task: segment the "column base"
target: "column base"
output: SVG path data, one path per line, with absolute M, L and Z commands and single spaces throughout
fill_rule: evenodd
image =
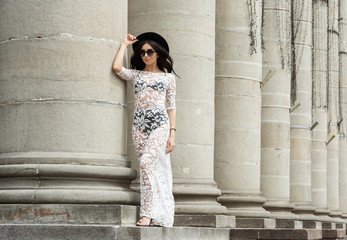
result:
M 129 205 L 103 204 L 98 205 L 88 204 L 0 204 L 0 224 L 68 224 L 109 224 L 130 226 L 134 226 L 138 217 L 138 207 Z
M 342 213 L 341 219 L 342 218 L 344 220 L 345 224 L 346 227 L 347 223 L 347 213 Z
M 173 193 L 175 201 L 175 213 L 177 216 L 184 215 L 193 216 L 200 215 L 198 216 L 211 215 L 221 215 L 226 213 L 227 211 L 226 207 L 217 202 L 217 197 L 221 195 L 221 191 L 217 187 L 217 185 L 214 180 L 190 179 L 174 179 L 173 188 Z M 140 191 L 140 183 L 138 178 L 131 183 L 131 188 L 138 192 Z M 194 219 L 191 224 L 199 224 L 200 221 Z M 180 221 L 186 221 L 180 218 Z
M 232 215 L 237 217 L 248 218 L 269 218 L 271 214 L 262 207 L 266 200 L 262 197 L 260 192 L 257 193 L 223 193 L 222 196 L 218 197 L 218 202 L 227 207 L 227 214 Z
M 318 221 L 322 222 L 322 226 L 324 229 L 324 225 L 325 223 L 329 223 L 333 221 L 333 220 L 330 216 L 329 218 L 330 210 L 327 208 L 316 208 L 315 212 L 314 213 L 315 217 L 316 215 L 318 219 Z
M 221 215 L 226 213 L 227 211 L 226 207 L 217 202 L 217 197 L 221 195 L 221 191 L 217 187 L 217 185 L 214 180 L 192 179 L 174 179 L 173 190 L 175 201 L 175 214 L 180 215 L 184 214 L 187 215 Z
M 105 165 L 101 166 L 86 164 L 83 161 L 71 164 L 35 164 L 18 163 L 0 166 L 0 177 L 6 179 L 0 186 L 0 204 L 11 204 L 15 203 L 22 204 L 106 204 L 138 204 L 140 195 L 130 188 L 131 180 L 135 179 L 136 175 L 136 171 L 127 166 L 124 160 L 124 166 Z M 6 161 L 8 154 L 0 154 L 0 160 Z M 48 156 L 40 156 L 44 159 L 37 159 L 49 161 Z M 57 160 L 65 161 L 70 158 L 64 157 Z M 23 157 L 22 161 L 26 160 L 35 161 L 32 159 Z M 15 157 L 11 160 L 16 161 Z M 76 161 L 79 160 L 76 155 Z
M 297 219 L 297 216 L 291 212 L 294 208 L 294 204 L 293 204 L 288 201 L 281 201 L 271 200 L 267 199 L 267 201 L 263 206 L 266 210 L 270 212 L 270 217 L 274 219 L 292 220 Z
M 292 212 L 298 216 L 298 220 L 305 221 L 318 221 L 318 217 L 313 214 L 314 213 L 316 209 L 309 203 L 295 203 L 294 202 L 295 206 Z
M 342 228 L 343 226 L 344 223 L 345 225 L 345 221 L 340 217 L 342 217 L 342 213 L 338 211 L 332 210 L 329 215 L 332 219 L 333 222 L 336 223 L 336 228 Z

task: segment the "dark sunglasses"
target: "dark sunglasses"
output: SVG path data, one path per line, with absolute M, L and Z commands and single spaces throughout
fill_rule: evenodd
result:
M 146 51 L 145 50 L 141 50 L 140 54 L 142 58 L 143 57 L 144 57 L 147 52 L 147 56 L 151 57 L 151 55 L 152 57 L 155 52 L 153 49 L 150 49 Z

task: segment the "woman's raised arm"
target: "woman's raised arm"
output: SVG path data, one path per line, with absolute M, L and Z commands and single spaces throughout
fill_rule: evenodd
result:
M 123 61 L 125 53 L 127 47 L 138 41 L 133 35 L 129 34 L 128 34 L 123 41 L 115 57 L 112 68 L 114 72 L 118 73 L 121 72 L 123 64 Z

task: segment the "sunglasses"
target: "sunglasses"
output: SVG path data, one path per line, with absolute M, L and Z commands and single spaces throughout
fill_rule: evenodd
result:
M 147 51 L 143 50 L 142 49 L 140 53 L 141 57 L 144 57 L 147 52 L 147 56 L 151 57 L 151 55 L 152 57 L 155 52 L 153 49 L 148 49 Z

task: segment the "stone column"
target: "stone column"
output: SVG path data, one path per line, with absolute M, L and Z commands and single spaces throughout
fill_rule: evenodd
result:
M 218 0 L 216 6 L 216 82 L 215 145 L 215 178 L 222 191 L 222 196 L 218 198 L 219 202 L 226 206 L 229 214 L 239 217 L 266 217 L 270 214 L 262 208 L 265 200 L 260 191 L 260 134 L 261 112 L 261 96 L 260 85 L 262 74 L 262 59 L 260 30 L 261 32 L 261 1 L 240 1 Z
M 340 134 L 339 143 L 339 210 L 342 214 L 342 220 L 343 218 L 346 224 L 347 222 L 347 139 L 346 134 Z
M 225 212 L 226 208 L 217 203 L 216 199 L 221 193 L 216 184 L 213 171 L 214 161 L 214 94 L 215 46 L 215 0 L 202 1 L 198 0 L 187 1 L 153 0 L 149 1 L 133 0 L 129 3 L 129 32 L 135 35 L 148 31 L 154 31 L 166 38 L 170 46 L 170 54 L 175 62 L 174 68 L 180 77 L 176 77 L 177 92 L 176 96 L 177 118 L 176 148 L 171 154 L 171 159 L 174 184 L 173 188 L 176 206 L 176 214 L 216 214 Z M 132 154 L 133 163 L 138 164 L 134 154 Z M 176 220 L 175 224 L 180 223 Z
M 312 205 L 311 198 L 311 130 L 312 88 L 312 0 L 293 0 L 293 38 L 294 50 L 292 96 L 292 109 L 290 117 L 291 125 L 291 142 L 290 155 L 291 161 L 290 168 L 291 190 L 291 199 L 295 205 L 293 212 L 297 214 L 300 220 L 314 220 L 317 218 L 312 214 L 315 209 Z
M 131 180 L 135 178 L 136 172 L 131 168 L 126 156 L 125 131 L 126 116 L 125 83 L 116 77 L 111 68 L 114 56 L 126 31 L 127 6 L 125 1 L 102 0 L 96 5 L 94 1 L 34 1 L 0 1 L 0 66 L 0 177 L 2 178 L 0 186 L 0 203 L 42 204 L 46 203 L 57 204 L 100 204 L 104 203 L 131 204 L 138 203 L 138 194 L 130 188 Z M 26 213 L 34 214 L 31 208 Z
M 261 189 L 267 199 L 264 207 L 271 212 L 271 217 L 279 219 L 292 219 L 296 217 L 291 211 L 295 205 L 290 203 L 290 135 L 290 116 L 289 112 L 290 108 L 291 63 L 291 1 L 264 1 L 264 26 L 263 33 L 264 45 L 262 65 L 262 77 L 263 81 L 262 86 L 262 113 L 261 136 Z
M 340 1 L 339 10 L 339 57 L 340 67 L 339 71 L 340 85 L 340 101 L 341 117 L 343 121 L 340 126 L 339 151 L 339 209 L 342 213 L 342 217 L 347 223 L 347 67 L 346 69 L 347 63 L 347 1 Z
M 339 101 L 338 103 L 339 95 L 339 65 L 338 42 L 338 0 L 329 0 L 328 3 L 328 140 L 327 144 L 328 160 L 327 170 L 328 182 L 327 188 L 328 206 L 331 211 L 330 216 L 335 218 L 336 221 L 341 221 L 340 216 L 342 215 L 339 211 L 339 179 L 338 160 L 339 142 L 337 122 L 339 121 Z
M 331 218 L 327 215 L 331 212 L 327 207 L 327 149 L 326 145 L 327 139 L 327 50 L 327 8 L 327 0 L 313 0 L 313 52 L 312 73 L 313 77 L 312 92 L 312 125 L 314 126 L 312 132 L 312 144 L 311 153 L 312 163 L 311 167 L 312 179 L 312 202 L 316 209 L 315 213 L 321 221 L 331 221 Z

